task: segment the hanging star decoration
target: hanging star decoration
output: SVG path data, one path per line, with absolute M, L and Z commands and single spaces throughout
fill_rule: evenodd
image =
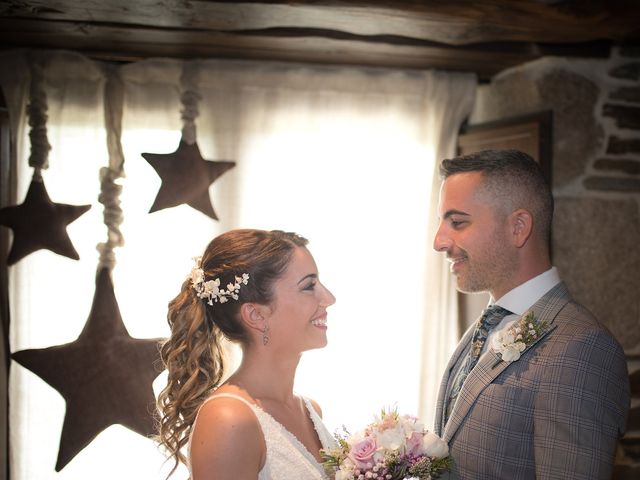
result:
M 156 171 L 161 178 L 162 183 L 149 213 L 164 209 L 186 204 L 212 218 L 218 220 L 209 196 L 209 186 L 224 173 L 235 166 L 235 162 L 227 161 L 212 161 L 203 159 L 197 143 L 189 144 L 182 138 L 177 150 L 172 153 L 166 154 L 142 153 L 143 157 Z
M 67 234 L 66 227 L 89 209 L 90 205 L 76 206 L 54 203 L 50 199 L 44 184 L 41 171 L 48 168 L 48 154 L 51 147 L 47 138 L 47 99 L 45 89 L 44 71 L 42 58 L 35 55 L 31 62 L 31 79 L 27 109 L 28 122 L 30 126 L 29 134 L 31 151 L 28 164 L 34 168 L 34 173 L 23 204 L 0 209 L 0 224 L 11 228 L 14 233 L 13 243 L 7 261 L 8 265 L 12 265 L 29 254 L 41 249 L 47 249 L 64 256 L 78 260 L 79 256 Z
M 31 253 L 41 249 L 47 249 L 55 253 L 77 260 L 79 256 L 68 235 L 66 229 L 68 225 L 90 209 L 91 205 L 76 206 L 51 202 L 42 178 L 35 173 L 23 203 L 19 205 L 0 208 L 0 224 L 8 227 L 13 230 L 14 236 L 12 245 L 7 261 L 8 265 L 12 265 Z
M 123 323 L 113 288 L 109 269 L 103 268 L 98 271 L 94 299 L 89 317 L 79 337 L 72 343 L 41 349 L 24 350 L 11 354 L 14 360 L 37 375 L 60 393 L 66 401 L 66 409 L 55 470 L 60 471 L 101 432 L 111 425 L 120 424 L 144 436 L 154 435 L 155 396 L 151 385 L 160 372 L 159 339 L 138 339 L 130 337 Z

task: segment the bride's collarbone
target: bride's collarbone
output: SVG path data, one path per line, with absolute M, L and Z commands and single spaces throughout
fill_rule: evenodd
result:
M 310 421 L 309 414 L 301 399 L 297 398 L 294 402 L 289 403 L 267 398 L 260 398 L 256 399 L 262 409 L 268 413 L 278 422 L 285 426 L 289 425 L 295 428 L 297 426 L 308 426 Z

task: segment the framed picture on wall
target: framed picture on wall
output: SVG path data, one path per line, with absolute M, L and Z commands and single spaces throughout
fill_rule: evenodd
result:
M 476 151 L 490 149 L 516 149 L 526 153 L 539 162 L 547 179 L 551 184 L 552 144 L 552 111 L 543 111 L 521 116 L 498 120 L 479 124 L 463 126 L 458 138 L 458 154 L 462 155 Z
M 552 111 L 543 111 L 521 116 L 503 119 L 480 124 L 463 126 L 458 138 L 457 153 L 461 155 L 488 149 L 516 149 L 526 153 L 539 162 L 547 180 L 551 185 L 552 175 Z M 471 294 L 466 294 L 458 292 L 459 320 L 459 331 L 464 332 L 478 317 L 489 301 L 489 295 L 485 293 Z

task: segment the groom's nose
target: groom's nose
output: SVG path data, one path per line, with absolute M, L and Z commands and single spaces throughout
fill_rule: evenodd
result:
M 436 251 L 440 252 L 444 252 L 450 249 L 452 245 L 452 240 L 446 232 L 446 228 L 443 228 L 443 223 L 441 222 L 437 231 L 434 237 L 433 247 Z

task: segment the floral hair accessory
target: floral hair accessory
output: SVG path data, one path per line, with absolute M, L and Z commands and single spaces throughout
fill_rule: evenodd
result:
M 221 289 L 220 286 L 221 283 L 219 278 L 212 280 L 205 281 L 205 277 L 204 272 L 200 266 L 201 262 L 201 257 L 193 257 L 196 264 L 192 269 L 189 277 L 193 288 L 197 292 L 197 296 L 202 299 L 206 299 L 208 304 L 212 306 L 214 302 L 224 303 L 228 301 L 230 297 L 235 300 L 239 298 L 238 293 L 242 284 L 247 285 L 249 278 L 249 274 L 243 272 L 242 276 L 235 276 L 235 283 L 228 283 L 226 289 Z
M 492 348 L 497 354 L 499 358 L 491 368 L 494 368 L 503 361 L 510 363 L 519 359 L 523 351 L 534 342 L 546 331 L 548 324 L 546 321 L 541 323 L 536 320 L 533 310 L 529 310 L 512 326 L 506 331 L 497 332 L 492 341 Z

